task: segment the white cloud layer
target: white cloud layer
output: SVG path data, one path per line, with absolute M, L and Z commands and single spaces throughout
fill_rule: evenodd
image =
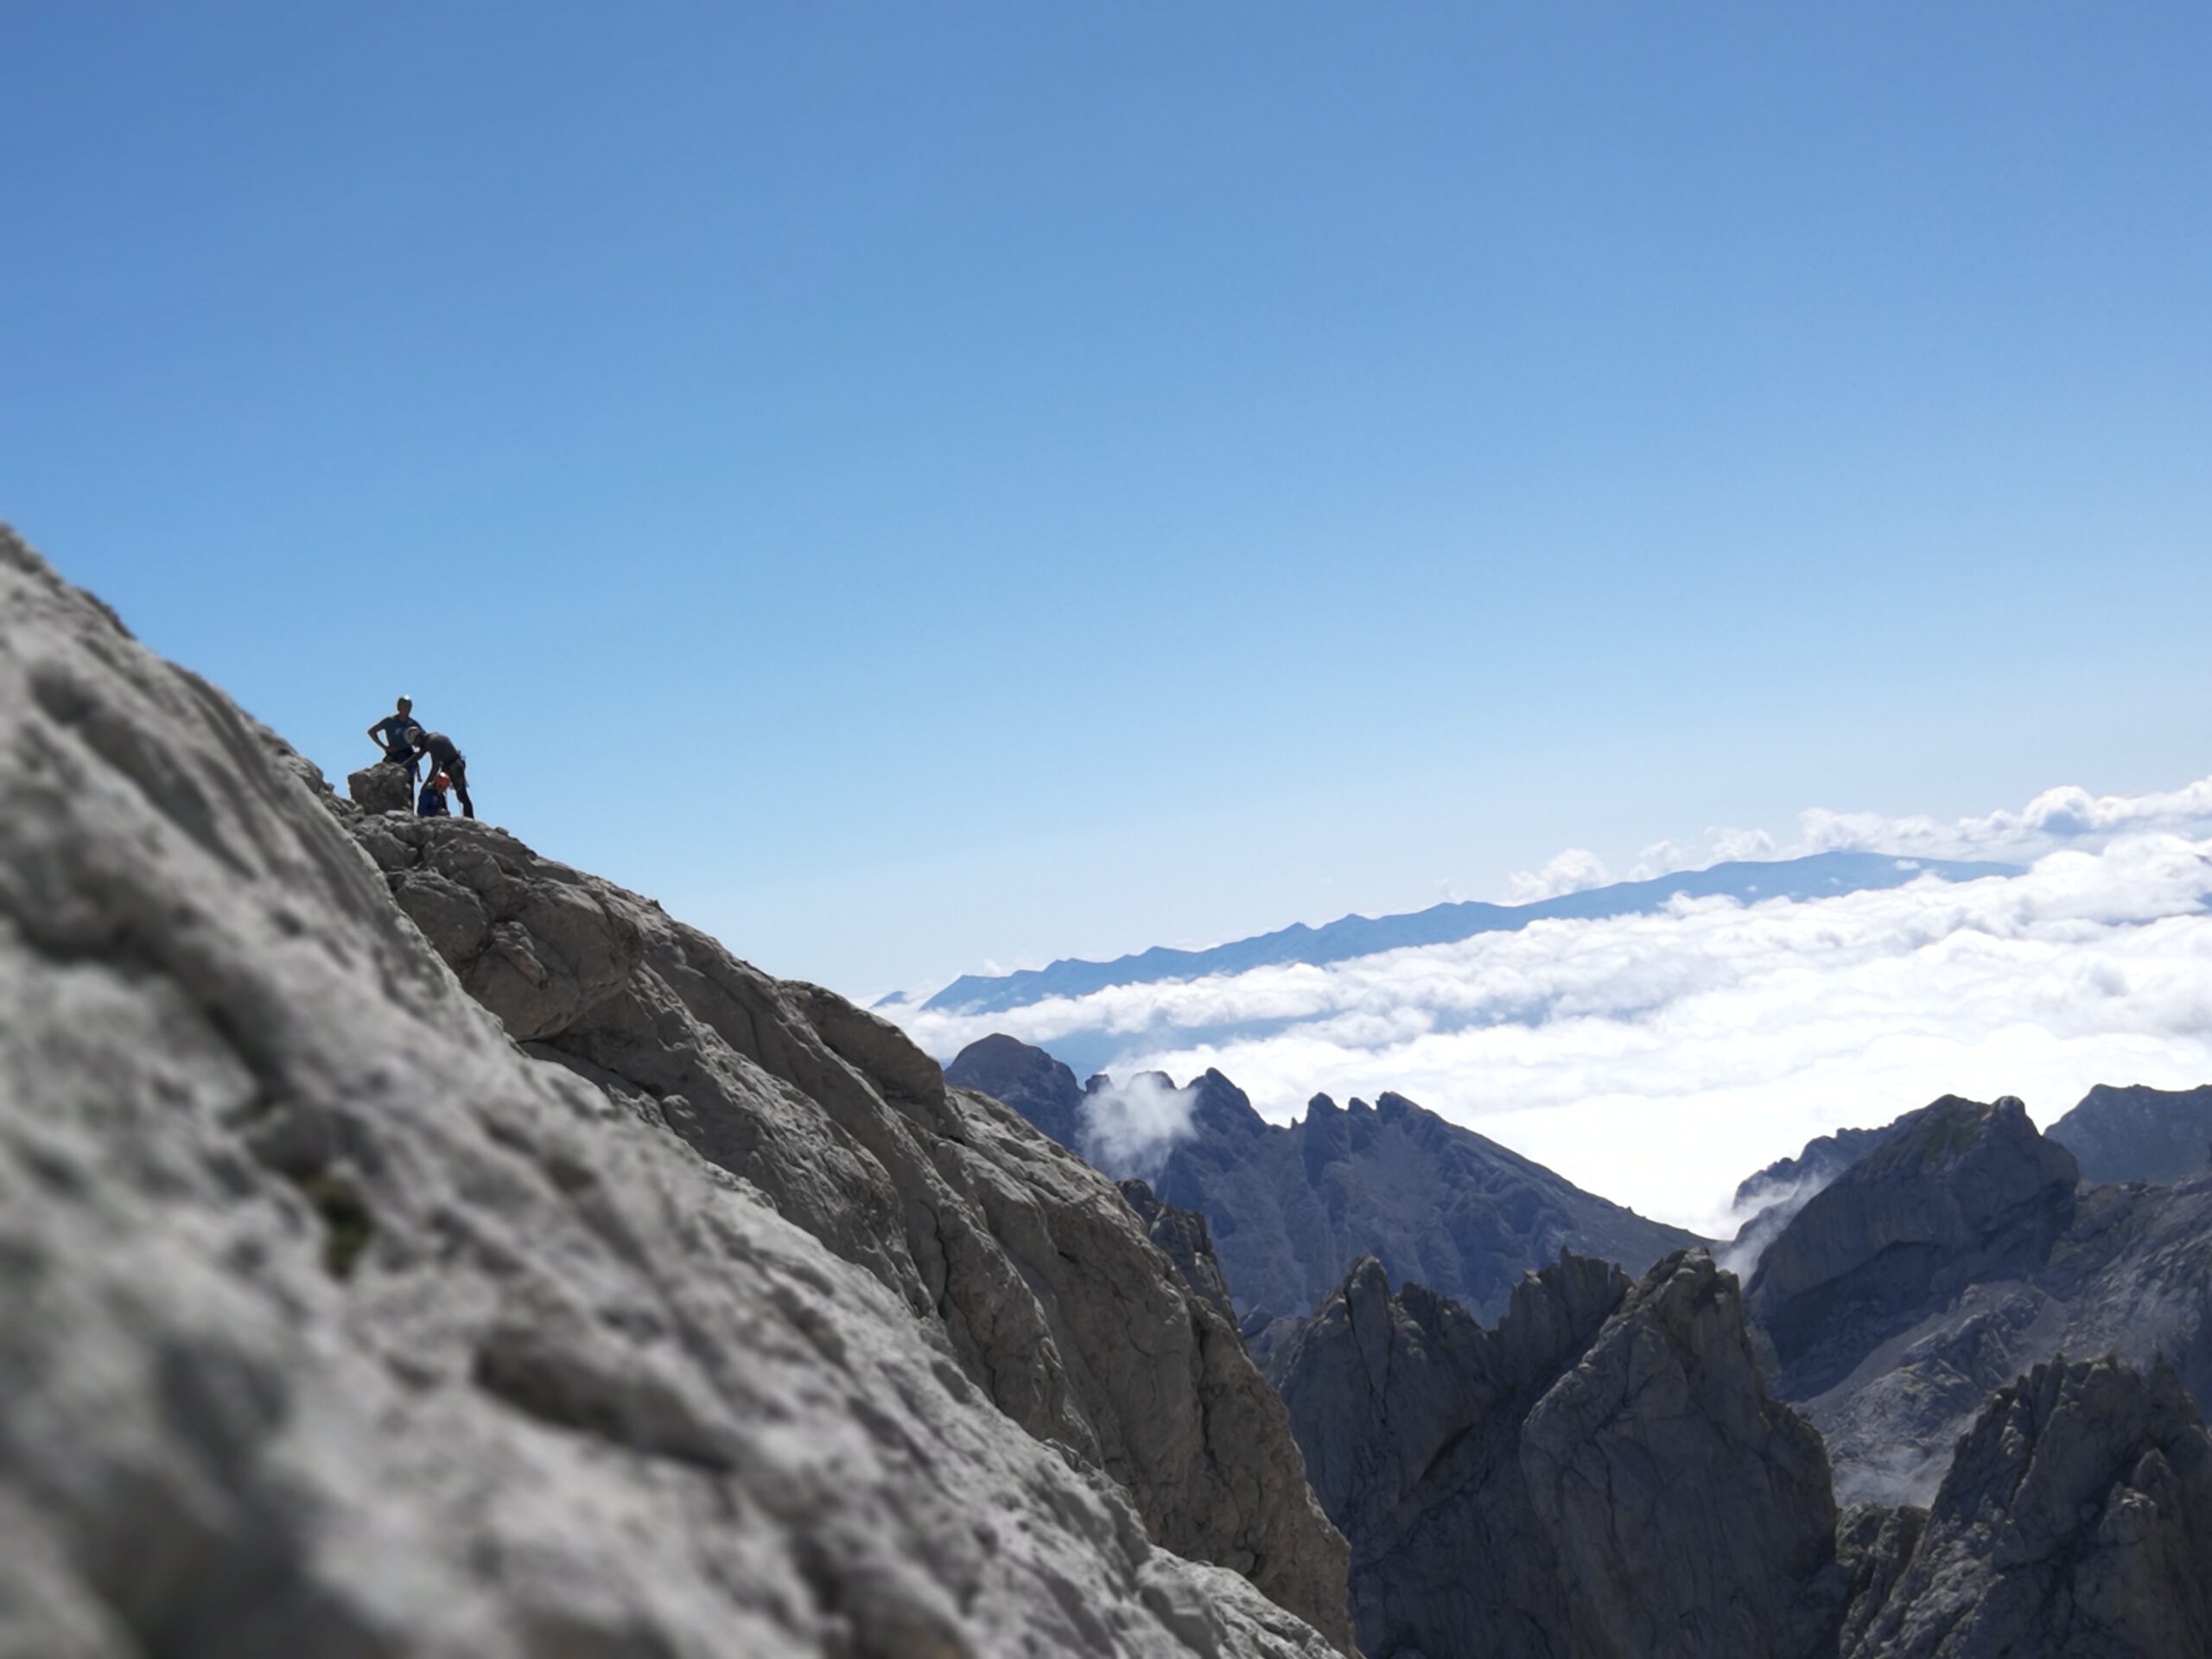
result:
M 1277 1122 L 1294 1119 L 1316 1090 L 1344 1098 L 1395 1090 L 1646 1213 L 1718 1231 L 1739 1179 L 1836 1126 L 1878 1124 L 1942 1094 L 2020 1095 L 2046 1124 L 2098 1081 L 2184 1087 L 2212 1081 L 2212 841 L 2171 831 L 2212 823 L 2212 780 L 2165 796 L 2096 799 L 2078 790 L 2049 791 L 2023 810 L 1942 826 L 1926 820 L 1880 820 L 1882 842 L 1904 854 L 2017 855 L 2031 842 L 2112 837 L 2099 847 L 2044 852 L 2024 875 L 1949 885 L 1927 878 L 1898 888 L 1803 902 L 1680 901 L 1662 915 L 1557 922 L 1320 967 L 1292 965 L 1180 983 L 1128 986 L 986 1016 L 902 1014 L 917 1039 L 942 1057 L 994 1030 L 1046 1046 L 1073 1032 L 1115 1033 L 1123 1056 L 1113 1070 L 1158 1069 L 1182 1079 L 1218 1066 Z M 1806 833 L 1855 846 L 1873 832 L 1863 819 L 1810 813 Z
M 1641 880 L 1725 861 L 1792 858 L 1825 851 L 1871 850 L 1929 858 L 2025 862 L 2066 846 L 2096 847 L 2119 835 L 2164 831 L 2195 836 L 2212 836 L 2212 777 L 2177 789 L 2135 796 L 2094 796 L 2075 785 L 2047 789 L 2020 809 L 1945 822 L 1921 815 L 1894 816 L 1815 808 L 1801 813 L 1796 837 L 1781 840 L 1764 830 L 1713 825 L 1693 844 L 1664 840 L 1648 845 L 1618 880 Z M 1614 878 L 1599 855 L 1585 849 L 1569 849 L 1535 871 L 1520 871 L 1508 877 L 1502 901 L 1518 905 L 1605 884 Z
M 1841 813 L 1816 808 L 1801 816 L 1802 850 L 1808 852 L 1840 849 L 1867 848 L 1938 858 L 2003 858 L 2034 855 L 2056 846 L 2126 834 L 2160 830 L 2200 835 L 2212 829 L 2212 776 L 2177 790 L 2136 796 L 2094 797 L 2080 786 L 2068 785 L 2044 791 L 2018 812 L 2001 810 L 1983 817 L 1944 823 L 1922 817 L 1889 817 L 1870 813 Z

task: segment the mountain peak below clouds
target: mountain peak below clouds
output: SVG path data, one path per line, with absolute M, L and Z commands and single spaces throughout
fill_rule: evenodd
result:
M 920 1004 L 925 1011 L 966 1015 L 1004 1012 L 1054 997 L 1077 997 L 1119 986 L 1165 982 L 1295 963 L 1322 965 L 1410 946 L 1452 944 L 1487 932 L 1513 931 L 1548 919 L 1592 919 L 1660 912 L 1677 899 L 1731 898 L 1747 904 L 1777 899 L 1800 900 L 1899 887 L 1925 875 L 1952 882 L 2018 874 L 2018 867 L 2004 863 L 1905 859 L 1885 852 L 1836 851 L 1775 861 L 1732 861 L 1646 880 L 1589 888 L 1517 906 L 1469 901 L 1440 904 L 1421 911 L 1371 918 L 1353 913 L 1318 927 L 1299 925 L 1194 951 L 1159 946 L 1105 963 L 1067 957 L 1042 968 L 996 976 L 962 976 Z

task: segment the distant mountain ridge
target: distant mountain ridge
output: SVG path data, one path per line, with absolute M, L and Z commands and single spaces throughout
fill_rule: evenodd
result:
M 1194 951 L 1159 946 L 1105 963 L 1067 957 L 1042 968 L 996 976 L 962 976 L 923 1001 L 925 1011 L 969 1014 L 1003 1012 L 1053 997 L 1077 997 L 1118 986 L 1185 980 L 1287 964 L 1326 964 L 1405 947 L 1455 943 L 1485 932 L 1512 931 L 1546 919 L 1595 919 L 1656 912 L 1675 898 L 1729 897 L 1746 903 L 1781 898 L 1800 900 L 1899 887 L 1926 874 L 1952 882 L 2021 874 L 2019 867 L 2003 863 L 1913 860 L 1883 853 L 1840 850 L 1782 861 L 1738 861 L 1640 881 L 1616 883 L 1516 906 L 1474 901 L 1444 903 L 1415 912 L 1371 918 L 1353 913 L 1316 928 L 1300 925 Z
M 2187 1090 L 2166 1090 L 2144 1086 L 2118 1087 L 2099 1084 L 2047 1131 L 2050 1138 L 2067 1147 L 2077 1157 L 2084 1180 L 2170 1183 L 2190 1179 L 2212 1167 L 2212 1084 Z
M 1160 1202 L 1205 1217 L 1228 1290 L 1241 1316 L 1306 1314 L 1337 1287 L 1352 1261 L 1374 1255 L 1395 1279 L 1414 1279 L 1485 1318 L 1496 1317 L 1524 1274 L 1555 1261 L 1563 1247 L 1640 1273 L 1664 1255 L 1705 1241 L 1583 1191 L 1555 1173 L 1393 1093 L 1342 1107 L 1318 1094 L 1297 1124 L 1268 1124 L 1230 1079 L 1211 1070 L 1188 1084 L 1189 1124 L 1167 1151 L 1151 1186 Z M 945 1071 L 949 1080 L 1000 1099 L 1080 1155 L 1097 1150 L 1088 1094 L 1065 1065 L 1014 1039 L 997 1034 L 969 1046 Z

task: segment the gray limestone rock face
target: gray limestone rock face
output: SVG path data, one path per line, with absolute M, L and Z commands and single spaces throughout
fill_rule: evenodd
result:
M 155 658 L 12 537 L 0 533 L 0 1655 L 56 1659 L 221 1653 L 227 1659 L 533 1659 L 555 1654 L 692 1659 L 772 1653 L 842 1659 L 1099 1654 L 1319 1659 L 1337 1646 L 1235 1570 L 1341 1621 L 1342 1555 L 1306 1499 L 1280 1411 L 1225 1324 L 1183 1287 L 1116 1192 L 988 1102 L 946 1090 L 866 1021 L 753 971 L 647 905 L 538 860 L 485 825 L 430 830 L 315 793 L 319 779 L 202 681 Z M 519 1049 L 487 1002 L 537 1033 Z M 1227 1565 L 1190 1561 L 1160 1543 L 1172 1536 Z M 480 1003 L 430 942 L 473 971 Z
M 1797 1156 L 1780 1159 L 1740 1182 L 1734 1195 L 1735 1210 L 1745 1217 L 1733 1240 L 1718 1255 L 1723 1265 L 1747 1281 L 1769 1246 L 1810 1200 L 1853 1164 L 1874 1150 L 1889 1130 L 1885 1128 L 1842 1128 L 1808 1141 Z
M 1147 1236 L 1174 1262 L 1189 1287 L 1231 1324 L 1236 1320 L 1232 1300 L 1213 1249 L 1204 1217 L 1159 1203 L 1147 1185 L 1141 1180 L 1122 1180 L 1117 1186 L 1146 1227 Z
M 2112 1353 L 2143 1368 L 2165 1358 L 2193 1391 L 2212 1390 L 2212 1176 L 2163 1186 L 2075 1185 L 2066 1179 L 2070 1154 L 2036 1132 L 2013 1107 L 1947 1101 L 1892 1124 L 1877 1150 L 1833 1182 L 1785 1228 L 1764 1257 L 1748 1300 L 1782 1362 L 1778 1391 L 1800 1407 L 1825 1435 L 1842 1502 L 1929 1503 L 1959 1440 L 1992 1390 L 2060 1351 Z
M 535 1053 L 591 1081 L 755 1188 L 781 1212 L 940 1325 L 969 1379 L 1026 1430 L 1110 1474 L 1129 1491 L 1154 1539 L 1171 1549 L 1234 1567 L 1307 1620 L 1343 1637 L 1344 1546 L 1311 1498 L 1280 1401 L 1245 1357 L 1233 1324 L 1192 1294 L 1112 1183 L 993 1103 L 955 1088 L 895 1026 L 817 987 L 772 979 L 639 896 L 537 855 L 500 831 L 467 820 L 360 818 L 354 827 L 403 910 L 468 988 Z
M 1840 1615 L 1842 1586 L 1834 1567 L 1835 1516 L 1827 1459 L 1818 1433 L 1785 1406 L 1767 1397 L 1747 1334 L 1737 1282 L 1700 1250 L 1669 1257 L 1633 1287 L 1576 1365 L 1538 1400 L 1521 1430 L 1520 1459 L 1535 1518 L 1558 1554 L 1574 1653 L 1687 1659 L 1716 1654 L 1789 1657 L 1811 1652 Z
M 2075 1154 L 2084 1181 L 2172 1183 L 2203 1174 L 2212 1164 L 2212 1085 L 2185 1090 L 2098 1085 L 2050 1128 L 2047 1136 Z
M 1943 1476 L 1955 1445 L 1991 1390 L 2060 1352 L 2111 1354 L 2146 1370 L 2163 1360 L 2177 1368 L 2192 1395 L 2212 1395 L 2212 1175 L 2168 1186 L 2084 1186 L 2076 1192 L 2073 1222 L 2037 1263 L 2005 1265 L 1996 1275 L 1933 1297 L 1909 1326 L 1874 1345 L 1837 1382 L 1797 1402 L 1827 1436 L 1841 1499 L 1928 1503 Z
M 1986 1105 L 1948 1096 L 1898 1122 L 1872 1154 L 1852 1165 L 1802 1209 L 1764 1253 L 1747 1289 L 1753 1316 L 1772 1339 L 1782 1364 L 1785 1394 L 1811 1394 L 1832 1385 L 1879 1343 L 1910 1326 L 1927 1306 L 1971 1283 L 2039 1264 L 2073 1218 L 2076 1169 L 2071 1154 L 2038 1134 L 2017 1098 Z
M 1484 1331 L 1462 1308 L 1414 1285 L 1392 1296 L 1379 1263 L 1365 1260 L 1281 1351 L 1276 1370 L 1322 1503 L 1351 1540 L 1357 1632 L 1370 1659 L 1652 1659 L 1721 1654 L 1808 1659 L 1839 1626 L 1851 1574 L 1834 1557 L 1835 1512 L 1818 1434 L 1764 1391 L 1732 1277 L 1696 1251 L 1669 1257 L 1634 1286 L 1612 1266 L 1569 1255 L 1518 1285 L 1496 1331 Z
M 2064 1362 L 2042 1363 L 1991 1398 L 1961 1444 L 1923 1525 L 1890 1548 L 1885 1583 L 1866 1588 L 1847 1632 L 1844 1659 L 2168 1659 L 2212 1653 L 2212 1445 L 2175 1372 L 2162 1365 L 2147 1376 L 2118 1361 Z
M 347 791 L 352 802 L 368 813 L 401 813 L 412 817 L 416 809 L 415 790 L 406 769 L 395 764 L 379 761 L 348 774 Z

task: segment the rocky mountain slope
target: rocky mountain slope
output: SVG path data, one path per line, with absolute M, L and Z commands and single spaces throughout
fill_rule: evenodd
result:
M 1754 1316 L 1775 1342 L 1785 1388 L 1806 1395 L 1831 1386 L 1865 1355 L 1971 1283 L 2017 1277 L 2038 1267 L 2072 1221 L 2078 1170 L 2070 1154 L 2038 1135 L 2018 1100 L 2007 1098 L 1990 1106 L 1948 1096 L 1897 1124 L 1871 1155 L 1854 1164 L 1805 1205 L 1764 1254 L 1747 1289 Z
M 1687 1232 L 1644 1218 L 1578 1188 L 1549 1170 L 1393 1094 L 1342 1108 L 1318 1095 L 1296 1125 L 1269 1125 L 1229 1079 L 1211 1071 L 1192 1083 L 1189 1129 L 1173 1143 L 1152 1186 L 1161 1201 L 1205 1216 L 1235 1304 L 1244 1315 L 1303 1315 L 1336 1287 L 1351 1261 L 1373 1255 L 1392 1276 L 1414 1279 L 1488 1318 L 1501 1309 L 1522 1274 L 1569 1249 L 1640 1270 L 1663 1255 L 1699 1241 Z M 1040 1127 L 1074 1125 L 1075 1145 L 1085 1145 L 1084 1096 L 1068 1068 L 1007 1037 L 974 1044 L 948 1067 L 947 1077 L 972 1088 L 1007 1090 L 1000 1096 Z
M 1187 1286 L 1225 1319 L 1235 1322 L 1236 1315 L 1204 1216 L 1160 1203 L 1142 1180 L 1122 1180 L 1116 1185 L 1145 1225 L 1147 1235 L 1175 1264 Z
M 2098 1085 L 2046 1132 L 2075 1156 L 2084 1180 L 2170 1183 L 2190 1179 L 2212 1169 L 2212 1084 L 2189 1090 Z
M 1844 1633 L 1842 1659 L 1981 1659 L 1981 1656 L 2094 1656 L 2098 1659 L 2152 1659 L 2212 1654 L 2212 1443 L 2172 1369 L 2158 1365 L 2148 1376 L 2113 1360 L 2071 1363 L 2047 1362 L 1996 1393 L 1963 1438 L 1929 1512 L 1863 1513 L 1853 1519 L 1872 1558 Z
M 1887 1127 L 1874 1128 L 1843 1128 L 1808 1141 L 1797 1156 L 1780 1159 L 1738 1183 L 1732 1199 L 1738 1211 L 1775 1205 L 1802 1195 L 1805 1199 L 1874 1148 L 1887 1132 Z
M 2167 1186 L 2080 1185 L 2071 1153 L 2036 1131 L 2017 1100 L 1985 1104 L 1948 1098 L 1898 1121 L 1872 1154 L 1849 1167 L 1789 1221 L 1761 1259 L 1745 1300 L 1780 1363 L 1777 1386 L 1823 1430 L 1844 1499 L 1929 1500 L 1943 1476 L 1955 1440 L 1992 1391 L 2061 1352 L 2119 1355 L 2144 1369 L 2166 1359 L 2195 1394 L 2212 1393 L 2212 1176 Z
M 2097 1085 L 2046 1132 L 2047 1138 L 2075 1154 L 2082 1181 L 2171 1184 L 2212 1169 L 2212 1085 L 2189 1090 Z M 1748 1268 L 1796 1211 L 1844 1170 L 1874 1151 L 1895 1124 L 1872 1128 L 1846 1128 L 1809 1141 L 1797 1156 L 1779 1160 L 1740 1182 L 1735 1194 L 1736 1209 L 1747 1216 L 1730 1255 Z
M 1558 1656 L 1795 1656 L 1809 1653 L 1840 1618 L 1847 1575 L 1834 1564 L 1834 1512 L 1818 1435 L 1764 1395 L 1738 1306 L 1735 1281 L 1697 1252 L 1671 1255 L 1633 1285 L 1613 1266 L 1572 1255 L 1521 1281 L 1496 1330 L 1484 1331 L 1456 1305 L 1414 1285 L 1393 1298 L 1379 1263 L 1362 1261 L 1279 1357 L 1279 1376 L 1319 1496 L 1353 1544 L 1353 1605 L 1362 1649 L 1373 1659 L 1421 1654 L 1433 1659 L 1558 1659 Z
M 1344 1546 L 1310 1500 L 1281 1405 L 1111 1185 L 992 1103 L 953 1089 L 892 1028 L 817 988 L 771 980 L 634 896 L 542 858 L 489 825 L 361 815 L 207 683 L 155 658 L 12 537 L 0 533 L 0 1654 L 47 1659 L 591 1656 L 1325 1655 L 1344 1639 Z
M 1377 1263 L 1364 1261 L 1274 1357 L 1321 1500 L 1352 1542 L 1352 1605 L 1368 1659 L 1643 1659 L 1726 1654 L 1789 1659 L 2130 1659 L 2211 1653 L 2212 1445 L 2171 1368 L 2140 1372 L 2117 1360 L 2042 1365 L 1982 1403 L 1929 1510 L 1866 1503 L 1839 1514 L 1818 1433 L 1766 1393 L 1734 1278 L 1695 1251 L 1669 1257 L 1633 1286 L 1615 1268 L 1571 1255 L 1523 1281 L 1494 1332 L 1415 1284 L 1392 1294 Z

